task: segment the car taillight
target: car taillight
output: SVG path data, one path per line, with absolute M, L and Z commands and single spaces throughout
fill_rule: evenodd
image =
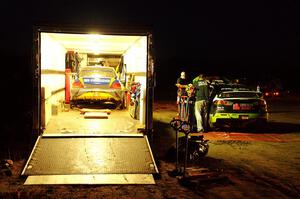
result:
M 267 96 L 271 95 L 267 92 L 263 95 Z
M 111 88 L 117 89 L 121 89 L 121 85 L 119 81 L 114 81 L 111 86 Z
M 81 81 L 79 80 L 75 80 L 72 85 L 72 87 L 77 88 L 83 88 L 84 87 Z
M 223 100 L 216 100 L 214 103 L 218 105 L 231 106 L 233 103 L 229 101 Z

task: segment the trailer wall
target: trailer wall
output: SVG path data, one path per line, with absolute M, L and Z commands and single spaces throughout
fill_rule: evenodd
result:
M 41 119 L 42 127 L 45 127 L 51 118 L 51 116 L 56 114 L 60 106 L 65 97 L 65 57 L 66 49 L 61 45 L 49 36 L 47 34 L 41 33 Z

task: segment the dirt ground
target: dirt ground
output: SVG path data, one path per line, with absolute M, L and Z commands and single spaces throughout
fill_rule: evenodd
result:
M 212 175 L 206 175 L 187 181 L 171 176 L 169 172 L 175 169 L 174 152 L 175 134 L 169 123 L 176 113 L 176 106 L 174 102 L 160 101 L 155 103 L 154 118 L 154 126 L 155 132 L 152 144 L 153 151 L 160 174 L 155 177 L 156 185 L 83 185 L 23 186 L 24 179 L 20 177 L 20 173 L 25 163 L 25 158 L 21 155 L 14 155 L 13 176 L 0 175 L 0 198 L 171 198 L 273 198 L 300 198 L 300 102 L 299 98 L 284 98 L 286 99 L 270 100 L 270 122 L 266 128 L 241 131 L 232 130 L 212 132 L 203 135 L 209 140 L 209 151 L 206 157 L 197 163 L 189 164 L 189 168 L 198 168 L 210 170 Z M 27 148 L 21 147 L 21 151 Z

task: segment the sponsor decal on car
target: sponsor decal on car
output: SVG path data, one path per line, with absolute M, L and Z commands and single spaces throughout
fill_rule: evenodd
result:
M 224 107 L 222 106 L 218 106 L 216 107 L 218 111 L 223 111 L 224 109 Z
M 85 78 L 83 79 L 85 84 L 94 84 L 98 85 L 109 84 L 110 82 L 110 78 Z

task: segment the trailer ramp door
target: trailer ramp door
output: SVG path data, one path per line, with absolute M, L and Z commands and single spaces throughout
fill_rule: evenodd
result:
M 128 135 L 71 135 L 65 136 L 45 135 L 39 137 L 21 175 L 28 176 L 25 183 L 26 185 L 37 184 L 154 184 L 153 174 L 158 172 L 147 137 L 141 134 L 132 134 Z

